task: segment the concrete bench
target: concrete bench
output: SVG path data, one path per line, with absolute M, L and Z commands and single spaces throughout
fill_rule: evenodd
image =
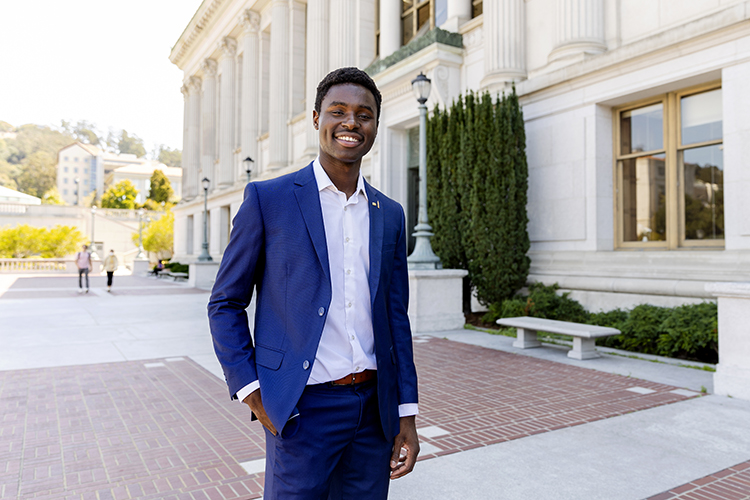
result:
M 541 343 L 538 339 L 536 332 L 540 331 L 573 336 L 573 349 L 568 352 L 569 357 L 580 360 L 590 359 L 600 357 L 595 348 L 595 338 L 617 335 L 621 333 L 619 330 L 612 328 L 531 317 L 516 317 L 512 318 L 504 318 L 497 320 L 497 324 L 517 328 L 517 340 L 513 343 L 514 347 L 523 349 L 540 347 Z
M 180 272 L 170 272 L 169 275 L 170 276 L 175 280 L 173 281 L 182 280 L 187 280 L 188 278 L 188 273 Z

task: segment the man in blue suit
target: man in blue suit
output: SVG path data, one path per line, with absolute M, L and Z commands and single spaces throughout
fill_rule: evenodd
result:
M 208 308 L 215 351 L 222 366 L 231 396 L 246 403 L 266 430 L 266 466 L 264 499 L 386 499 L 389 481 L 412 471 L 419 451 L 415 422 L 417 411 L 417 382 L 408 316 L 408 285 L 405 220 L 402 207 L 366 183 L 360 172 L 361 159 L 371 148 L 376 137 L 382 98 L 372 78 L 357 68 L 342 68 L 329 73 L 318 86 L 312 122 L 319 133 L 319 158 L 300 171 L 267 181 L 248 184 L 214 286 Z M 255 332 L 251 338 L 246 312 L 254 290 L 256 294 Z

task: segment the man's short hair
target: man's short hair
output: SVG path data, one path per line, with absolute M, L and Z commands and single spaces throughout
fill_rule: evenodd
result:
M 355 67 L 345 67 L 334 70 L 325 76 L 318 86 L 314 108 L 316 112 L 320 113 L 322 102 L 332 86 L 343 84 L 356 84 L 364 87 L 369 90 L 375 99 L 377 107 L 377 118 L 379 121 L 382 100 L 382 96 L 375 83 L 367 73 Z

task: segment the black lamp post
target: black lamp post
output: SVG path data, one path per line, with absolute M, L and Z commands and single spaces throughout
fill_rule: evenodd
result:
M 91 258 L 93 259 L 97 259 L 99 258 L 96 252 L 95 235 L 95 217 L 97 209 L 96 205 L 92 205 L 91 208 L 91 249 L 92 247 Z
M 76 197 L 75 204 L 77 207 L 80 203 L 78 202 L 80 201 L 79 190 L 80 179 L 77 176 L 74 180 L 75 186 L 75 195 Z
M 252 167 L 252 163 L 254 163 L 254 160 L 250 157 L 249 156 L 243 160 L 243 162 L 245 166 L 245 171 L 247 175 L 247 182 L 249 183 L 251 179 Z
M 413 252 L 407 259 L 408 269 L 438 269 L 442 267 L 440 260 L 434 253 L 431 247 L 430 239 L 433 235 L 431 226 L 428 224 L 427 203 L 426 158 L 426 123 L 427 111 L 426 102 L 429 96 L 431 88 L 431 81 L 421 72 L 412 82 L 412 89 L 419 104 L 420 123 L 419 128 L 419 206 L 418 223 L 415 227 L 415 234 L 416 240 Z
M 201 182 L 204 190 L 204 200 L 203 223 L 203 236 L 202 251 L 198 259 L 200 261 L 208 262 L 213 260 L 208 251 L 208 243 L 207 220 L 208 215 L 207 212 L 207 196 L 208 190 L 210 186 L 210 180 L 207 178 L 203 178 Z
M 145 211 L 142 207 L 137 211 L 139 219 L 139 249 L 138 253 L 135 258 L 137 260 L 145 260 L 146 258 L 144 253 L 142 233 L 143 223 L 143 216 L 145 215 Z

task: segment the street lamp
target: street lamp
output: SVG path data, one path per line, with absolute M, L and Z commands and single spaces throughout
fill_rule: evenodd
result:
M 145 211 L 142 207 L 138 210 L 139 224 L 139 249 L 138 253 L 135 257 L 136 260 L 145 260 L 146 258 L 144 253 L 142 233 L 142 228 L 143 228 L 142 224 L 143 216 L 145 215 Z
M 210 180 L 207 178 L 203 178 L 201 182 L 204 190 L 204 200 L 203 223 L 203 236 L 202 251 L 197 260 L 202 261 L 208 262 L 213 260 L 208 251 L 208 243 L 207 220 L 208 215 L 207 212 L 207 196 L 208 190 L 210 186 Z
M 74 180 L 75 186 L 75 197 L 76 195 L 75 205 L 78 206 L 80 198 L 79 193 L 79 188 L 80 180 L 77 176 Z
M 249 183 L 251 179 L 252 165 L 255 161 L 250 157 L 248 156 L 247 158 L 243 160 L 244 166 L 245 164 L 245 169 L 247 176 L 247 182 Z
M 92 249 L 91 256 L 92 259 L 98 259 L 99 257 L 96 252 L 96 246 L 94 237 L 95 231 L 95 218 L 97 207 L 94 205 L 92 205 L 91 210 L 91 249 Z
M 430 93 L 431 81 L 421 72 L 412 82 L 412 89 L 419 104 L 418 108 L 420 117 L 419 134 L 419 206 L 418 223 L 415 227 L 415 234 L 416 240 L 413 252 L 407 259 L 408 269 L 438 269 L 442 268 L 439 257 L 435 255 L 431 247 L 430 239 L 433 235 L 431 226 L 428 224 L 427 203 L 426 158 L 426 123 L 427 111 L 426 102 Z

